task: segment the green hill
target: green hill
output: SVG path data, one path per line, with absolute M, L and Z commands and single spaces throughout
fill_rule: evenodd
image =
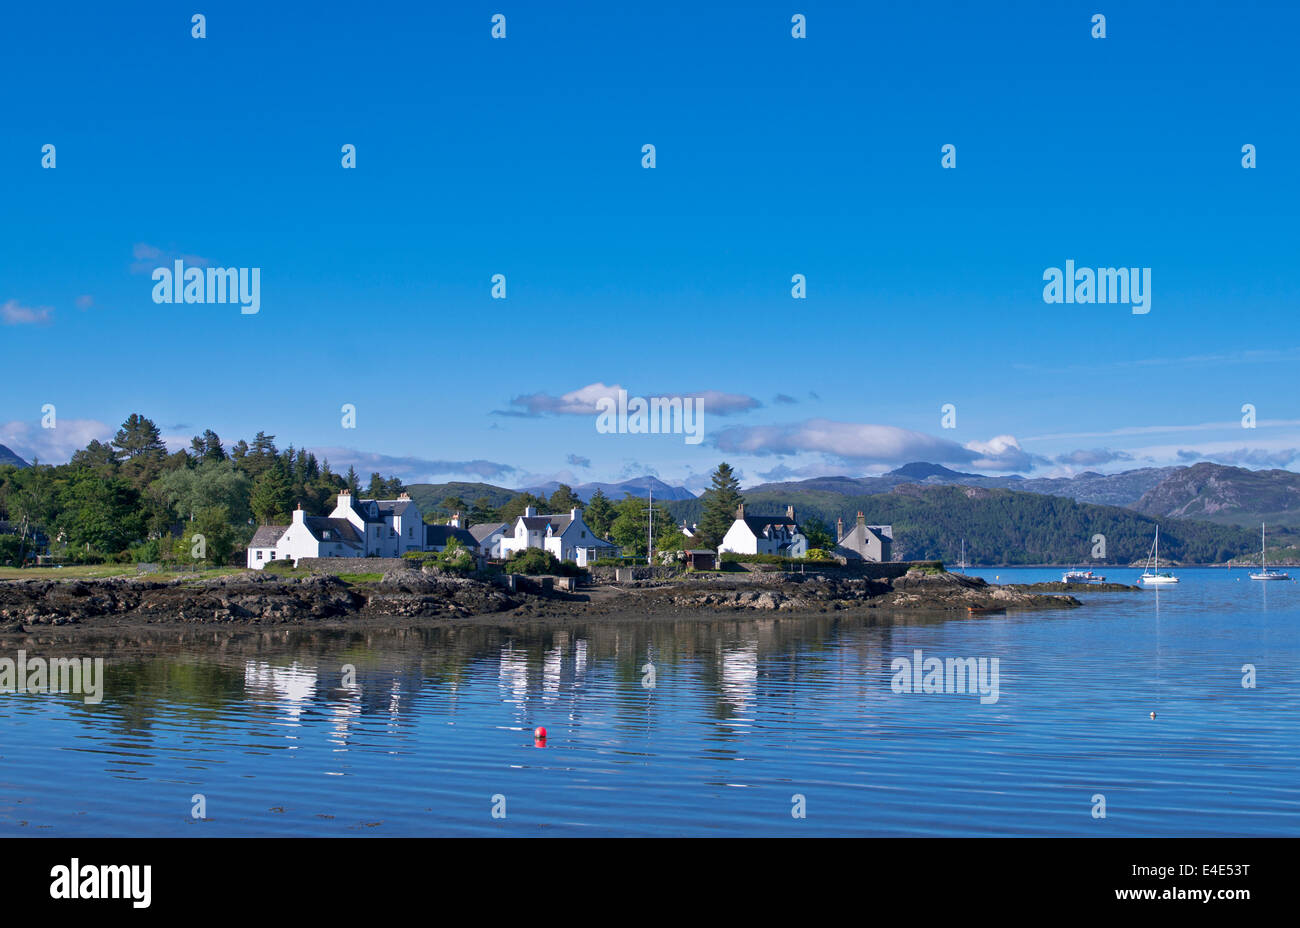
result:
M 406 487 L 407 492 L 423 513 L 439 511 L 442 500 L 450 496 L 458 497 L 470 505 L 480 497 L 486 497 L 491 508 L 499 507 L 517 495 L 518 491 L 484 483 L 451 481 L 437 484 L 413 484 Z
M 951 564 L 958 561 L 964 537 L 968 563 L 992 565 L 1096 563 L 1091 556 L 1094 534 L 1106 535 L 1107 556 L 1102 563 L 1127 564 L 1146 559 L 1158 520 L 1123 508 L 1081 503 L 1062 497 L 1008 490 L 958 486 L 923 486 L 908 483 L 889 492 L 851 496 L 827 490 L 784 492 L 761 488 L 744 492 L 748 514 L 781 514 L 792 503 L 800 522 L 820 518 L 833 533 L 837 517 L 851 525 L 860 509 L 868 522 L 893 525 L 895 557 L 908 560 L 941 559 Z M 1258 534 L 1233 526 L 1180 520 L 1160 519 L 1162 560 L 1185 563 L 1219 563 L 1258 549 Z M 698 521 L 704 503 L 700 500 L 667 503 L 666 508 L 679 520 Z

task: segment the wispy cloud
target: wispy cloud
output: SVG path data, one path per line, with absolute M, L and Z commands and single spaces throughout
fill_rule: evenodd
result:
M 584 457 L 574 454 L 569 454 L 565 460 L 569 465 L 582 468 L 590 468 L 591 464 L 590 458 Z
M 44 325 L 49 323 L 52 310 L 48 307 L 41 307 L 35 308 L 22 305 L 15 300 L 9 300 L 0 306 L 0 320 L 6 325 Z
M 493 411 L 492 415 L 529 418 L 551 415 L 576 415 L 595 416 L 599 411 L 597 404 L 602 399 L 616 400 L 623 387 L 596 382 L 561 395 L 542 392 L 517 396 L 508 401 L 511 408 Z M 713 390 L 677 392 L 665 391 L 634 394 L 629 390 L 629 395 L 643 395 L 649 397 L 667 397 L 698 398 L 702 400 L 705 415 L 728 416 L 759 408 L 763 405 L 755 397 Z
M 172 247 L 163 248 L 146 243 L 137 243 L 132 248 L 133 261 L 130 267 L 131 274 L 150 273 L 159 266 L 169 266 L 176 260 L 181 260 L 188 266 L 206 267 L 211 263 L 209 259 L 196 255 L 183 253 Z
M 312 449 L 318 458 L 327 458 L 334 472 L 345 472 L 349 466 L 355 467 L 363 476 L 373 472 L 400 477 L 407 482 L 433 481 L 434 477 L 467 476 L 483 479 L 498 479 L 516 473 L 517 469 L 511 465 L 480 459 L 456 461 L 432 459 L 409 456 L 395 456 L 341 447 L 322 447 Z
M 845 463 L 862 464 L 900 464 L 921 460 L 946 464 L 957 464 L 993 471 L 1028 470 L 1046 460 L 1024 452 L 1013 436 L 1003 435 L 984 441 L 973 441 L 964 445 L 922 433 L 887 425 L 842 422 L 818 418 L 789 424 L 758 426 L 737 426 L 714 433 L 713 444 L 723 452 L 759 455 L 794 455 L 811 452 L 829 455 Z
M 1097 466 L 1118 461 L 1133 461 L 1133 455 L 1124 451 L 1105 448 L 1080 449 L 1067 453 L 1057 455 L 1052 459 L 1059 464 L 1085 467 L 1090 466 Z
M 1243 448 L 1232 451 L 1221 451 L 1205 452 L 1194 449 L 1181 449 L 1176 453 L 1179 460 L 1186 462 L 1211 461 L 1217 463 L 1243 467 L 1274 468 L 1284 468 L 1300 455 L 1300 450 L 1294 447 L 1273 450 L 1258 448 Z
M 108 442 L 115 434 L 116 430 L 105 423 L 94 420 L 57 418 L 55 428 L 50 429 L 42 428 L 39 422 L 11 421 L 0 425 L 0 443 L 5 445 L 29 462 L 38 459 L 41 463 L 56 464 L 66 463 L 75 451 L 82 449 L 93 440 Z

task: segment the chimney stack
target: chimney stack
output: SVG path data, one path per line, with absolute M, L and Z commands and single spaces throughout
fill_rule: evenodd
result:
M 738 505 L 736 511 L 736 518 L 741 520 L 745 519 L 744 504 L 743 502 Z
M 844 539 L 844 526 L 842 516 L 837 519 L 837 535 L 836 539 L 838 542 Z
M 449 523 L 450 526 L 456 528 L 461 528 L 461 513 L 457 510 L 453 515 Z
M 525 508 L 523 515 L 527 518 L 531 518 L 536 517 L 537 513 L 536 507 L 532 506 L 529 506 Z
M 787 505 L 787 517 L 791 523 L 796 522 L 795 514 L 795 510 L 793 505 Z
M 857 516 L 857 524 L 861 526 L 865 525 L 865 517 L 863 511 L 858 511 Z

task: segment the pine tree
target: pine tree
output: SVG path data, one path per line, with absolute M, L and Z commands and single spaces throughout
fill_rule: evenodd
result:
M 613 505 L 601 490 L 597 489 L 586 506 L 583 515 L 583 520 L 598 538 L 606 538 L 614 519 L 617 514 Z
M 739 483 L 732 468 L 723 461 L 712 474 L 712 485 L 703 496 L 703 511 L 697 536 L 699 544 L 703 547 L 715 548 L 720 544 L 735 520 L 737 507 L 745 501 L 739 490 Z

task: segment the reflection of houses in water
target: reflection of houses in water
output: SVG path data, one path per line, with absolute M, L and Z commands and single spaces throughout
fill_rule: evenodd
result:
M 317 671 L 301 667 L 296 661 L 288 667 L 275 666 L 265 661 L 245 661 L 245 689 L 259 695 L 285 710 L 285 719 L 296 721 L 313 700 L 317 691 Z
M 758 674 L 758 645 L 757 640 L 740 646 L 720 649 L 720 677 L 721 697 L 723 702 L 730 705 L 736 714 L 743 713 L 755 698 Z
M 588 642 L 584 638 L 571 641 L 568 631 L 556 632 L 540 649 L 537 642 L 531 649 L 517 647 L 512 640 L 501 645 L 497 653 L 498 665 L 498 689 L 503 702 L 514 706 L 521 711 L 516 713 L 516 721 L 523 718 L 522 712 L 530 698 L 539 697 L 547 707 L 566 694 L 572 697 L 585 678 L 588 668 Z M 571 711 L 569 720 L 574 720 L 578 714 Z

